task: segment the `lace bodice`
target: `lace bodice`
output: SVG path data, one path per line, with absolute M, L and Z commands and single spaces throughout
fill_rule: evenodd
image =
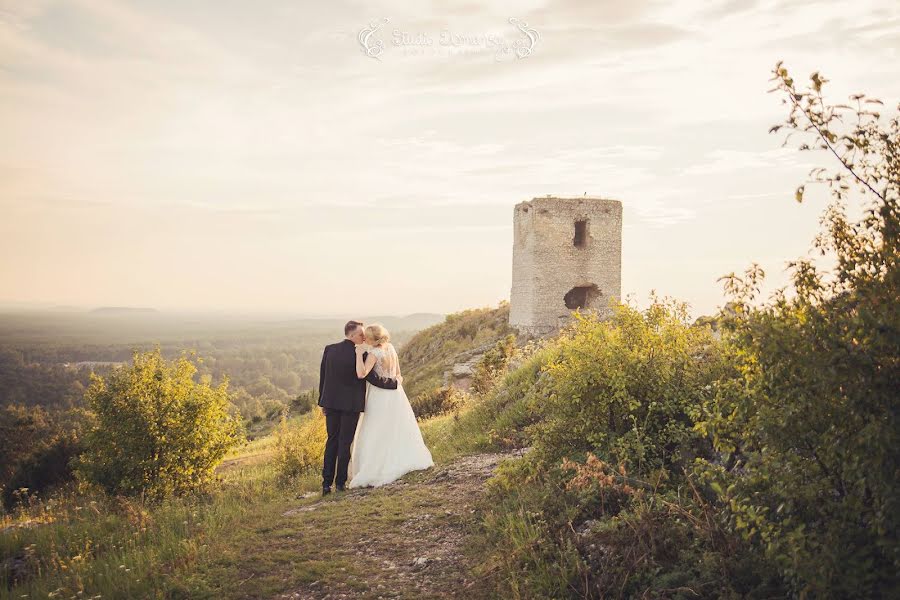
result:
M 400 373 L 398 354 L 392 344 L 388 343 L 380 347 L 374 347 L 369 352 L 376 357 L 376 362 L 373 368 L 377 375 L 388 378 L 396 378 Z

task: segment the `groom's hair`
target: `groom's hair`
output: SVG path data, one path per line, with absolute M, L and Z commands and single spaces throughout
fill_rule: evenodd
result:
M 348 336 L 359 327 L 363 327 L 363 323 L 355 320 L 350 320 L 345 324 L 344 330 L 345 336 Z

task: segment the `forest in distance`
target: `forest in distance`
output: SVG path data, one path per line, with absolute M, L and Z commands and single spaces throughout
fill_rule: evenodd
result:
M 57 418 L 65 419 L 66 413 L 82 407 L 84 392 L 89 384 L 91 371 L 103 374 L 116 364 L 128 362 L 135 350 L 144 351 L 159 347 L 165 357 L 175 357 L 184 352 L 196 352 L 200 375 L 210 375 L 214 384 L 228 376 L 231 399 L 248 425 L 276 416 L 300 394 L 317 386 L 319 361 L 323 346 L 341 338 L 344 320 L 337 318 L 273 318 L 242 316 L 225 316 L 118 309 L 88 311 L 8 309 L 0 313 L 0 406 L 41 407 Z M 390 329 L 397 344 L 401 345 L 416 332 L 443 320 L 443 315 L 421 313 L 401 317 L 385 316 L 364 317 L 369 322 L 380 322 Z

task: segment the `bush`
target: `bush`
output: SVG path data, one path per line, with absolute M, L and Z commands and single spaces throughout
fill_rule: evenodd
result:
M 785 590 L 769 565 L 762 560 L 739 538 L 724 531 L 712 505 L 692 494 L 690 485 L 669 485 L 663 480 L 651 484 L 634 478 L 625 470 L 590 455 L 584 463 L 569 461 L 557 466 L 544 467 L 530 457 L 504 463 L 487 486 L 487 494 L 481 504 L 483 519 L 479 539 L 486 558 L 479 571 L 491 581 L 496 597 L 535 598 L 784 598 Z
M 517 352 L 516 337 L 511 334 L 499 341 L 481 357 L 475 367 L 472 379 L 472 393 L 479 395 L 487 394 L 493 388 L 501 377 L 507 372 L 507 368 Z
M 275 451 L 274 464 L 280 479 L 285 483 L 289 483 L 298 478 L 313 474 L 322 468 L 324 457 L 324 451 L 327 435 L 324 415 L 321 410 L 315 410 L 300 423 L 283 418 L 275 434 Z
M 530 347 L 521 352 L 518 357 L 522 362 L 505 375 L 477 404 L 468 418 L 487 423 L 487 438 L 495 447 L 505 449 L 522 448 L 532 444 L 531 427 L 542 419 L 546 405 L 550 380 L 544 368 L 556 357 L 555 343 L 542 348 Z
M 645 312 L 620 304 L 609 321 L 581 315 L 560 337 L 535 350 L 471 411 L 492 423 L 491 439 L 497 447 L 532 446 L 525 459 L 505 465 L 487 489 L 482 537 L 498 595 L 518 597 L 638 597 L 647 590 L 691 586 L 714 595 L 734 589 L 703 582 L 716 567 L 722 572 L 728 548 L 702 546 L 710 535 L 679 501 L 679 489 L 686 485 L 685 472 L 696 456 L 707 456 L 712 447 L 693 427 L 700 402 L 713 396 L 713 384 L 724 370 L 720 354 L 709 328 L 690 326 L 684 305 L 655 299 Z M 628 536 L 627 532 L 651 532 L 656 527 L 660 535 Z M 708 553 L 704 569 L 694 568 L 703 552 Z M 606 539 L 591 531 L 591 522 L 606 532 Z M 658 508 L 663 498 L 677 508 Z M 627 556 L 633 563 L 619 563 Z
M 240 416 L 229 412 L 227 380 L 217 387 L 211 387 L 208 377 L 195 381 L 196 367 L 185 355 L 169 363 L 157 349 L 150 352 L 134 352 L 132 365 L 115 369 L 105 378 L 95 375 L 85 396 L 97 420 L 85 439 L 86 450 L 79 460 L 78 475 L 86 481 L 97 484 L 110 493 L 126 495 L 140 494 L 152 500 L 197 490 L 209 481 L 217 464 L 239 440 Z
M 609 321 L 598 321 L 595 316 L 578 317 L 572 327 L 559 338 L 553 359 L 543 368 L 548 376 L 543 420 L 533 427 L 534 442 L 542 460 L 552 464 L 567 456 L 583 455 L 589 451 L 644 475 L 661 468 L 677 473 L 696 456 L 708 453 L 710 445 L 695 431 L 692 416 L 705 398 L 711 397 L 711 389 L 722 368 L 717 346 L 708 328 L 689 326 L 685 305 L 656 299 L 644 313 L 625 305 L 618 305 Z
M 900 528 L 900 423 L 898 419 L 900 324 L 900 177 L 900 120 L 895 116 L 887 125 L 866 107 L 879 104 L 860 95 L 852 98 L 858 108 L 845 120 L 840 114 L 850 107 L 828 106 L 822 100 L 823 77 L 814 72 L 808 92 L 799 91 L 780 63 L 774 71 L 778 86 L 793 107 L 786 127 L 815 135 L 811 146 L 833 151 L 841 163 L 836 174 L 816 168 L 813 178 L 828 185 L 833 195 L 814 247 L 835 257 L 834 267 L 822 271 L 810 258 L 791 263 L 793 294 L 780 290 L 768 301 L 755 304 L 764 273 L 753 265 L 742 278 L 733 274 L 724 278 L 733 309 L 721 317 L 733 369 L 706 407 L 707 416 L 701 427 L 714 437 L 716 448 L 727 457 L 724 465 L 707 465 L 706 472 L 729 507 L 730 525 L 775 562 L 796 593 L 825 597 L 895 597 L 900 594 L 900 545 L 896 536 Z M 867 203 L 861 219 L 854 223 L 847 218 L 847 200 L 855 193 Z M 802 200 L 805 187 L 801 185 L 796 198 Z
M 440 387 L 418 395 L 410 401 L 416 416 L 420 419 L 426 419 L 448 413 L 456 413 L 457 417 L 463 408 L 473 404 L 473 397 L 481 397 L 489 395 L 506 376 L 509 366 L 514 359 L 519 357 L 524 353 L 517 349 L 515 336 L 509 335 L 497 342 L 492 348 L 488 349 L 478 361 L 473 369 L 472 386 L 468 392 L 451 387 Z
M 432 391 L 420 394 L 411 401 L 411 405 L 418 419 L 424 419 L 457 410 L 465 404 L 467 398 L 467 394 L 455 388 L 449 387 L 435 388 Z
M 63 415 L 57 412 L 51 414 L 42 408 L 7 405 L 0 408 L 0 488 L 4 506 L 10 509 L 16 500 L 18 489 L 27 488 L 26 495 L 42 494 L 72 479 L 71 460 L 80 452 L 79 431 L 83 428 L 85 416 L 83 409 L 73 410 Z
M 14 475 L 20 462 L 27 457 L 30 450 L 40 445 L 54 430 L 53 424 L 46 410 L 41 407 L 28 407 L 17 405 L 5 405 L 0 408 L 0 487 L 5 486 Z
M 292 400 L 290 408 L 291 412 L 302 415 L 307 413 L 317 408 L 318 404 L 318 390 L 309 390 L 299 394 Z
M 80 440 L 74 432 L 62 432 L 55 435 L 18 463 L 16 470 L 3 491 L 3 503 L 9 509 L 15 502 L 17 493 L 25 487 L 27 494 L 43 494 L 73 480 L 72 462 L 82 451 Z

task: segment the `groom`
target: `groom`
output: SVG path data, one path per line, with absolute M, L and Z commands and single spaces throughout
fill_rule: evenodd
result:
M 355 346 L 365 342 L 363 322 L 350 321 L 344 326 L 345 340 L 325 347 L 320 368 L 319 401 L 326 419 L 327 439 L 325 446 L 322 495 L 330 494 L 333 481 L 339 491 L 343 491 L 347 480 L 351 448 L 360 414 L 364 410 L 366 394 L 366 381 L 380 388 L 397 389 L 399 379 L 384 378 L 376 374 L 373 368 L 364 380 L 357 377 Z

